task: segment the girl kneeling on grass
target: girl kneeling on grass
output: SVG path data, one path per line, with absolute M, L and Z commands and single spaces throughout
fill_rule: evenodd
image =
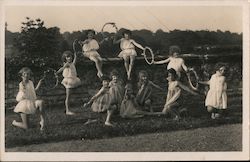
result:
M 179 110 L 182 104 L 181 89 L 185 90 L 190 93 L 194 95 L 198 95 L 198 94 L 192 91 L 187 87 L 184 85 L 179 81 L 178 80 L 178 76 L 175 70 L 171 68 L 171 69 L 168 70 L 168 74 L 167 78 L 168 82 L 168 91 L 167 95 L 166 102 L 162 111 L 165 114 L 169 113 L 175 118 L 173 119 L 178 121 L 180 117 Z
M 216 70 L 215 75 L 214 73 L 209 81 L 199 81 L 199 83 L 209 85 L 209 90 L 206 97 L 205 104 L 206 107 L 208 112 L 211 113 L 211 118 L 214 119 L 219 118 L 227 108 L 227 92 L 226 94 L 227 86 L 226 79 L 224 75 L 224 73 L 225 75 L 226 65 L 222 63 L 217 63 L 215 67 Z
M 41 79 L 38 83 L 35 89 L 33 83 L 30 79 L 32 72 L 29 68 L 25 67 L 19 71 L 19 74 L 21 74 L 22 80 L 19 84 L 19 91 L 16 97 L 16 99 L 18 102 L 13 112 L 20 113 L 22 121 L 23 122 L 18 122 L 15 120 L 11 123 L 15 126 L 20 127 L 18 128 L 28 129 L 29 125 L 28 120 L 28 115 L 33 114 L 37 111 L 37 108 L 39 110 L 40 118 L 40 130 L 43 130 L 45 121 L 44 116 L 45 115 L 43 107 L 43 100 L 37 100 L 36 93 L 35 91 L 38 90 L 43 80 Z
M 89 102 L 84 104 L 83 109 L 91 104 L 91 108 L 93 112 L 97 112 L 99 113 L 107 111 L 107 115 L 105 123 L 105 125 L 109 126 L 113 126 L 114 125 L 110 123 L 111 117 L 116 107 L 117 106 L 112 106 L 110 103 L 109 83 L 109 81 L 110 79 L 106 76 L 102 76 L 102 88 L 91 98 Z M 94 122 L 98 120 L 87 119 L 89 120 L 84 125 Z

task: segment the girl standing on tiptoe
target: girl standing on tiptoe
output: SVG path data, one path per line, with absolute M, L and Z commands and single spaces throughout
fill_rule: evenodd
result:
M 72 92 L 72 88 L 74 88 L 80 85 L 81 83 L 80 79 L 77 76 L 76 67 L 75 69 L 76 57 L 76 53 L 74 53 L 74 58 L 73 60 L 73 55 L 71 51 L 65 51 L 62 56 L 62 59 L 64 63 L 63 67 L 62 67 L 56 72 L 57 74 L 62 72 L 63 70 L 63 76 L 64 78 L 61 83 L 63 84 L 66 90 L 66 96 L 65 103 L 66 111 L 66 115 L 72 115 L 76 114 L 72 112 L 69 107 L 70 107 L 69 105 L 70 97 Z

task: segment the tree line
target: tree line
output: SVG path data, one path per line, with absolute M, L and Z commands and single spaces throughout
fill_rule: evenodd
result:
M 75 39 L 82 40 L 86 39 L 87 28 L 80 31 L 67 32 L 61 33 L 59 27 L 52 27 L 48 28 L 44 26 L 44 22 L 40 18 L 33 20 L 26 16 L 26 21 L 21 23 L 21 32 L 12 32 L 7 29 L 7 23 L 5 29 L 5 42 L 6 48 L 16 49 L 14 50 L 9 50 L 13 53 L 7 62 L 18 63 L 19 60 L 22 59 L 21 63 L 30 63 L 42 66 L 53 63 L 58 63 L 58 58 L 61 58 L 62 51 L 68 50 L 72 50 L 72 44 Z M 224 54 L 236 52 L 242 53 L 242 33 L 233 33 L 229 31 L 224 32 L 220 30 L 215 31 L 201 30 L 194 31 L 188 30 L 174 30 L 166 32 L 160 29 L 155 32 L 146 29 L 132 30 L 132 38 L 144 46 L 150 47 L 156 55 L 168 55 L 168 48 L 172 45 L 178 45 L 182 48 L 182 53 L 188 53 L 205 54 L 203 53 Z M 104 57 L 117 57 L 120 50 L 119 45 L 113 45 L 111 38 L 102 44 L 99 50 L 100 54 Z M 97 33 L 96 37 L 97 41 L 102 39 L 102 33 Z M 123 28 L 118 31 L 117 35 L 121 37 Z M 78 46 L 76 50 L 80 51 L 82 47 Z M 105 35 L 110 35 L 113 33 L 105 33 Z

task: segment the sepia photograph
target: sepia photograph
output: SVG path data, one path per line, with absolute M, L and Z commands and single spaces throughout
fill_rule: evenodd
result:
M 124 0 L 116 1 L 112 0 L 96 1 L 43 0 L 32 1 L 0 0 L 1 13 L 1 53 L 1 118 L 1 161 L 148 161 L 219 160 L 249 160 L 249 10 L 250 6 L 248 0 L 232 1 L 175 1 L 165 0 L 161 1 L 143 0 L 134 1 Z

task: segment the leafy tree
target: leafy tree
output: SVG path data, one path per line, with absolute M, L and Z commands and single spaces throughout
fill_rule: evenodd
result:
M 44 23 L 45 22 L 40 19 L 33 20 L 28 17 L 26 17 L 26 22 L 22 22 L 21 31 L 20 35 L 19 36 L 15 41 L 14 45 L 19 51 L 22 58 L 23 63 L 29 64 L 38 65 L 39 67 L 48 65 L 49 64 L 54 64 L 58 63 L 58 58 L 60 58 L 61 52 L 62 35 L 60 33 L 59 28 L 55 27 L 49 28 L 44 27 Z

